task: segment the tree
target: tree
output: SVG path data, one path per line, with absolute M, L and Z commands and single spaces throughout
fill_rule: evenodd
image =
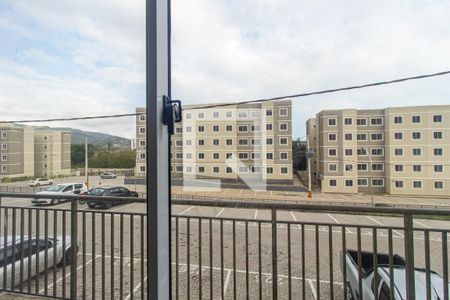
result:
M 293 140 L 292 157 L 293 155 L 293 168 L 296 170 L 306 170 L 306 155 L 305 155 L 307 150 L 306 147 L 306 142 L 299 140 L 301 139 L 295 139 L 297 140 Z
M 85 145 L 83 144 L 72 144 L 71 147 L 71 160 L 72 168 L 77 168 L 84 167 L 85 165 Z M 89 144 L 88 146 L 88 150 L 89 160 L 91 160 L 94 155 L 95 150 L 93 145 Z

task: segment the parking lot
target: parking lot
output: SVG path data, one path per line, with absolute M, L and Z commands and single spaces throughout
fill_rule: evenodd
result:
M 271 212 L 266 210 L 194 206 L 186 205 L 172 205 L 172 215 L 177 217 L 172 219 L 172 265 L 174 289 L 184 298 L 188 292 L 194 298 L 201 292 L 204 297 L 211 296 L 210 285 L 212 279 L 212 297 L 230 299 L 236 294 L 237 298 L 245 298 L 246 291 L 256 296 L 260 291 L 267 296 L 271 295 L 272 282 L 271 247 Z M 329 213 L 315 213 L 293 210 L 277 212 L 279 261 L 278 268 L 278 286 L 280 298 L 286 298 L 289 292 L 295 298 L 300 297 L 304 291 L 306 299 L 315 299 L 319 289 L 321 295 L 326 298 L 332 292 L 336 298 L 342 298 L 342 275 L 339 264 L 343 232 L 346 238 L 346 248 L 356 249 L 358 234 L 361 238 L 361 249 L 370 251 L 373 246 L 373 227 L 392 226 L 393 252 L 404 256 L 404 244 L 403 219 L 399 217 Z M 80 290 L 87 298 L 110 297 L 112 291 L 119 299 L 141 298 L 142 287 L 141 278 L 145 278 L 146 267 L 145 263 L 146 249 L 141 247 L 141 236 L 145 236 L 145 217 L 141 215 L 132 216 L 128 214 L 144 214 L 147 206 L 142 203 L 131 203 L 115 206 L 107 210 L 93 210 L 79 204 L 79 234 L 85 232 L 78 258 L 78 283 Z M 31 290 L 44 294 L 68 295 L 69 288 L 70 268 L 58 268 L 30 282 Z M 414 237 L 414 244 L 417 267 L 424 267 L 424 231 L 419 230 L 443 229 L 450 230 L 450 222 L 444 220 L 415 218 L 414 225 L 417 230 Z M 434 271 L 442 274 L 442 234 L 437 232 L 430 232 L 431 266 Z M 39 211 L 41 236 L 45 231 L 43 220 L 48 219 L 47 233 L 52 236 L 55 213 Z M 377 229 L 378 251 L 388 253 L 389 238 L 387 229 Z M 30 199 L 2 198 L 2 206 L 31 207 Z M 56 234 L 63 234 L 62 213 L 58 212 Z M 70 232 L 70 211 L 65 216 L 65 233 Z M 70 209 L 69 202 L 50 207 L 60 209 Z M 286 261 L 287 251 L 291 252 L 291 269 Z M 36 213 L 31 221 L 36 222 Z M 200 263 L 200 250 L 203 258 Z M 262 263 L 260 270 L 259 263 L 261 257 Z M 212 257 L 208 255 L 212 248 Z M 302 271 L 303 265 L 305 269 L 303 277 Z M 262 244 L 258 250 L 259 240 Z

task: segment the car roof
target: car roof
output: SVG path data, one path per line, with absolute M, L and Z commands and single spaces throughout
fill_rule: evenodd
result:
M 97 188 L 107 190 L 115 188 L 123 188 L 128 189 L 125 187 L 116 185 L 114 186 L 100 186 L 92 188 L 93 189 Z
M 84 183 L 58 183 L 54 185 L 71 185 L 80 184 L 84 185 Z

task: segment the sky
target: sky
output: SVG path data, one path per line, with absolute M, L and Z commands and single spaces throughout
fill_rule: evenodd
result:
M 172 0 L 172 95 L 186 104 L 192 104 L 236 101 L 292 94 L 450 70 L 450 1 L 436 0 L 351 0 L 345 1 L 251 0 Z M 145 1 L 141 0 L 16 0 L 0 2 L 0 120 L 34 119 L 129 113 L 145 103 Z M 412 105 L 450 104 L 450 76 L 434 78 L 375 88 L 302 98 L 293 100 L 293 137 L 305 137 L 305 121 L 321 110 L 337 108 L 377 108 Z M 63 126 L 109 133 L 130 138 L 135 135 L 134 118 L 51 123 L 44 125 Z

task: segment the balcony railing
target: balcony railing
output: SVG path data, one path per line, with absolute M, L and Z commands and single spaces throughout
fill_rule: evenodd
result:
M 171 200 L 173 205 L 184 207 L 179 213 L 172 216 L 172 295 L 174 299 L 206 298 L 237 299 L 241 298 L 264 299 L 297 299 L 344 298 L 350 289 L 355 299 L 366 294 L 367 266 L 362 263 L 367 253 L 373 253 L 373 269 L 385 268 L 388 279 L 386 282 L 392 299 L 397 289 L 403 290 L 409 300 L 415 293 L 431 297 L 440 290 L 444 299 L 448 299 L 448 258 L 449 210 L 437 209 L 366 207 L 257 202 L 178 199 Z M 130 210 L 91 210 L 77 204 L 78 199 L 99 201 L 98 197 L 69 196 L 71 203 L 70 209 L 48 207 L 32 207 L 12 206 L 18 198 L 43 198 L 48 196 L 12 193 L 0 193 L 0 245 L 10 245 L 2 250 L 3 265 L 0 269 L 0 290 L 56 298 L 118 298 L 123 299 L 146 298 L 147 265 L 146 216 L 142 209 Z M 337 214 L 389 219 L 390 224 L 365 224 L 352 217 L 346 222 L 330 222 L 321 220 L 320 215 Z M 349 261 L 341 258 L 350 249 L 355 251 L 355 274 L 349 274 Z M 113 198 L 99 197 L 104 201 L 118 200 L 145 203 L 145 199 Z M 221 217 L 211 210 L 231 209 L 233 217 Z M 436 228 L 419 221 L 417 217 L 432 217 Z M 417 273 L 425 279 L 425 289 L 415 285 Z M 403 273 L 398 271 L 398 261 L 405 261 Z M 251 209 L 259 212 L 250 218 L 246 212 Z M 375 276 L 375 287 L 383 279 Z M 380 254 L 385 252 L 387 260 L 382 260 Z M 379 289 L 372 289 L 375 296 Z

